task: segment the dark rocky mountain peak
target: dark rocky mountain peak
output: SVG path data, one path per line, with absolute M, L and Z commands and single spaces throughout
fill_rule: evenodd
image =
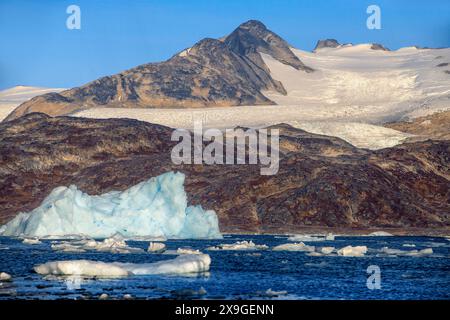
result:
M 314 52 L 318 50 L 318 49 L 327 48 L 336 48 L 340 46 L 341 44 L 335 39 L 326 39 L 322 40 L 319 40 L 316 45 L 313 51 Z
M 291 66 L 299 70 L 303 70 L 307 72 L 313 71 L 313 69 L 304 65 L 296 55 L 292 52 L 288 43 L 276 34 L 266 28 L 264 24 L 256 20 L 251 20 L 242 24 L 237 28 L 228 36 L 224 39 L 224 43 L 234 52 L 240 55 L 249 57 L 253 60 L 258 60 L 253 57 L 256 53 L 262 53 L 270 55 L 274 58 L 283 63 Z
M 371 47 L 372 50 L 379 50 L 386 51 L 390 51 L 390 49 L 386 47 L 381 44 L 375 43 L 373 43 Z
M 32 112 L 42 112 L 52 116 L 65 115 L 85 109 L 98 107 L 135 108 L 154 108 L 175 107 L 179 108 L 216 106 L 259 105 L 276 104 L 261 93 L 266 90 L 286 94 L 286 90 L 280 82 L 272 78 L 270 71 L 260 53 L 269 54 L 278 61 L 309 73 L 312 69 L 304 65 L 292 51 L 286 41 L 268 29 L 259 21 L 251 20 L 237 27 L 228 37 L 220 39 L 205 38 L 189 48 L 180 52 L 165 62 L 144 64 L 115 75 L 103 77 L 82 86 L 57 93 L 52 93 L 35 97 L 16 108 L 4 121 L 8 121 Z

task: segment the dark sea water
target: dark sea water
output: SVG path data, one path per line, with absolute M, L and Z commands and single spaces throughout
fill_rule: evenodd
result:
M 133 276 L 117 279 L 93 279 L 47 278 L 33 272 L 33 266 L 50 261 L 61 260 L 87 259 L 109 262 L 115 261 L 139 263 L 145 263 L 174 258 L 174 255 L 145 253 L 135 254 L 115 254 L 95 252 L 81 253 L 60 253 L 51 250 L 49 240 L 39 245 L 27 245 L 16 239 L 0 237 L 0 271 L 12 274 L 13 282 L 5 282 L 0 285 L 0 299 L 97 299 L 104 292 L 112 299 L 122 299 L 125 293 L 136 299 L 180 298 L 185 299 L 400 299 L 450 299 L 450 241 L 444 238 L 426 237 L 338 237 L 333 241 L 310 242 L 305 244 L 320 246 L 330 246 L 341 248 L 347 245 L 366 245 L 370 251 L 363 257 L 323 256 L 319 257 L 309 256 L 304 252 L 284 252 L 267 250 L 255 251 L 205 251 L 207 247 L 223 243 L 232 243 L 243 240 L 251 240 L 258 244 L 265 244 L 271 247 L 288 242 L 286 236 L 237 236 L 227 236 L 222 240 L 172 240 L 165 242 L 169 250 L 189 246 L 209 254 L 212 260 L 209 273 L 196 275 Z M 433 255 L 422 257 L 388 256 L 376 251 L 385 246 L 396 249 L 407 250 L 430 248 L 434 251 Z M 367 286 L 367 268 L 372 265 L 379 266 L 381 273 L 381 289 L 370 290 Z M 149 243 L 129 241 L 130 246 L 146 249 Z M 417 247 L 404 247 L 403 244 L 415 244 Z

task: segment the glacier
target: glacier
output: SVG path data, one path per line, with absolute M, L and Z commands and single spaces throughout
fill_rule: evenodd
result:
M 203 210 L 201 206 L 187 206 L 187 194 L 184 189 L 185 174 L 178 172 L 168 172 L 158 176 L 142 182 L 123 191 L 113 191 L 100 195 L 89 195 L 80 191 L 75 185 L 57 187 L 44 199 L 40 206 L 28 213 L 21 213 L 0 229 L 0 234 L 4 236 L 46 237 L 81 235 L 96 238 L 107 238 L 119 233 L 128 238 L 141 237 L 156 237 L 171 239 L 203 238 L 208 239 L 222 238 L 219 228 L 217 214 L 212 210 Z

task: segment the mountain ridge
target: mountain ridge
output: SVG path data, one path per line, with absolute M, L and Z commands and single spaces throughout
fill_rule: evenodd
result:
M 67 114 L 97 106 L 108 107 L 163 107 L 176 107 L 180 108 L 191 107 L 275 104 L 261 92 L 269 90 L 285 95 L 286 91 L 281 83 L 271 77 L 270 72 L 259 53 L 266 53 L 283 63 L 306 72 L 313 72 L 312 68 L 305 66 L 282 38 L 266 28 L 261 22 L 252 19 L 242 24 L 222 40 L 207 38 L 198 41 L 194 46 L 175 55 L 163 62 L 144 64 L 117 74 L 100 78 L 80 87 L 76 87 L 59 93 L 50 93 L 35 97 L 19 106 L 4 121 L 8 121 L 31 112 L 43 112 L 53 116 Z
M 114 190 L 123 190 L 139 182 L 168 171 L 179 171 L 186 174 L 185 186 L 190 202 L 217 211 L 221 232 L 293 233 L 306 228 L 335 228 L 339 233 L 351 230 L 388 229 L 400 233 L 412 228 L 421 228 L 424 235 L 437 230 L 448 233 L 450 225 L 448 214 L 450 208 L 448 156 L 450 149 L 450 141 L 427 141 L 411 143 L 376 151 L 357 148 L 339 138 L 313 134 L 282 124 L 271 127 L 280 130 L 280 163 L 278 175 L 260 176 L 260 165 L 176 165 L 171 160 L 170 151 L 177 142 L 171 141 L 172 128 L 131 119 L 93 119 L 69 117 L 53 117 L 40 113 L 32 113 L 0 125 L 0 224 L 8 221 L 20 212 L 33 210 L 57 186 L 74 184 L 89 195 L 100 194 Z

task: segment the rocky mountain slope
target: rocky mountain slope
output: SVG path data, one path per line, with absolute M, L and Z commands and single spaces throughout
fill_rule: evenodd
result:
M 385 127 L 391 128 L 400 131 L 416 135 L 414 138 L 409 139 L 414 141 L 427 139 L 444 140 L 450 140 L 450 111 L 443 111 L 445 112 L 440 112 L 430 115 L 416 118 L 409 121 L 403 121 L 393 122 L 385 124 Z
M 261 93 L 265 90 L 286 94 L 282 84 L 272 78 L 268 69 L 261 57 L 260 53 L 269 54 L 282 63 L 309 73 L 313 70 L 306 66 L 294 55 L 285 41 L 265 27 L 261 22 L 250 20 L 240 26 L 228 36 L 221 40 L 211 39 L 204 39 L 164 62 L 145 64 L 118 74 L 101 78 L 83 86 L 58 93 L 50 93 L 36 97 L 21 105 L 5 119 L 10 120 L 27 113 L 40 111 L 50 115 L 61 115 L 97 106 L 108 107 L 189 107 L 275 104 Z
M 170 140 L 171 128 L 128 119 L 97 120 L 66 117 L 51 118 L 43 114 L 32 113 L 0 125 L 0 223 L 4 223 L 21 211 L 27 211 L 37 207 L 46 195 L 56 186 L 74 184 L 90 194 L 98 194 L 113 190 L 123 190 L 150 177 L 172 170 L 186 173 L 186 188 L 190 202 L 218 212 L 221 230 L 225 232 L 293 232 L 306 228 L 333 228 L 337 230 L 393 228 L 399 232 L 413 228 L 423 228 L 427 230 L 449 230 L 450 194 L 450 141 L 429 141 L 404 144 L 396 147 L 375 151 L 355 148 L 341 139 L 313 134 L 285 125 L 276 126 L 280 131 L 280 168 L 277 175 L 261 177 L 258 165 L 174 165 L 170 159 L 170 150 L 175 143 Z

